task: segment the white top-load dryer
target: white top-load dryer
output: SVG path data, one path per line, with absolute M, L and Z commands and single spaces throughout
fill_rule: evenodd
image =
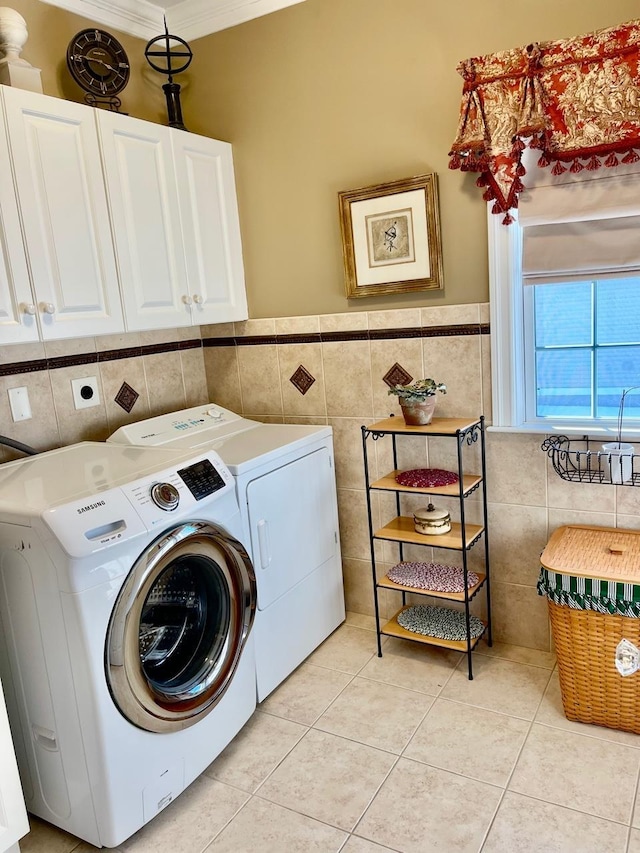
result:
M 256 704 L 252 622 L 255 614 L 255 577 L 248 553 L 242 543 L 243 531 L 232 475 L 214 451 L 131 448 L 101 443 L 82 443 L 0 466 L 0 667 L 27 806 L 31 812 L 97 846 L 116 847 L 165 807 L 223 750 L 252 714 Z
M 121 426 L 107 441 L 139 446 L 215 449 L 235 477 L 239 505 L 256 572 L 258 610 L 254 628 L 258 701 L 262 700 L 308 656 L 345 618 L 343 581 L 339 537 L 332 431 L 329 426 L 258 423 L 212 403 Z

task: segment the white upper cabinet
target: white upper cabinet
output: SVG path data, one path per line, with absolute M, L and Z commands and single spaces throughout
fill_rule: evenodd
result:
M 231 145 L 116 113 L 0 85 L 0 163 L 4 163 L 0 191 L 0 344 L 109 334 L 119 332 L 226 322 L 248 318 Z
M 248 318 L 241 243 L 231 144 L 175 130 L 171 135 L 179 196 L 183 242 L 188 273 L 189 295 L 192 301 L 193 323 L 204 324 L 240 320 Z
M 123 298 L 127 329 L 134 330 L 190 325 L 191 319 L 185 259 L 183 250 L 178 197 L 169 128 L 110 112 L 96 111 L 102 150 Z
M 113 113 L 97 111 L 97 117 L 124 303 L 126 327 L 131 330 L 225 322 L 248 318 L 231 148 L 229 144 Z
M 111 231 L 93 110 L 83 105 L 3 86 L 2 97 L 27 258 L 33 291 L 33 302 L 43 340 L 119 332 L 124 328 Z
M 0 161 L 2 172 L 0 183 L 0 344 L 37 341 L 39 337 L 34 300 L 31 289 L 29 273 L 20 225 L 20 220 L 14 186 L 11 177 L 8 142 L 0 126 Z

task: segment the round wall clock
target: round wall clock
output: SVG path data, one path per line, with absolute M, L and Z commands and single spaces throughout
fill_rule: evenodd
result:
M 104 98 L 112 97 L 122 90 L 129 80 L 130 68 L 126 52 L 120 43 L 110 34 L 103 30 L 93 28 L 82 30 L 73 37 L 67 49 L 67 63 L 72 76 L 79 86 L 92 95 Z

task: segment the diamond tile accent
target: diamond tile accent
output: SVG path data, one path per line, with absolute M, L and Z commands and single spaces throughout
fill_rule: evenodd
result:
M 134 406 L 140 394 L 127 383 L 123 382 L 117 394 L 113 400 L 128 413 L 130 413 Z
M 292 383 L 302 395 L 305 395 L 314 383 L 316 381 L 312 374 L 301 364 L 290 378 Z
M 414 377 L 406 371 L 397 361 L 384 376 L 383 381 L 391 388 L 397 385 L 408 385 Z

